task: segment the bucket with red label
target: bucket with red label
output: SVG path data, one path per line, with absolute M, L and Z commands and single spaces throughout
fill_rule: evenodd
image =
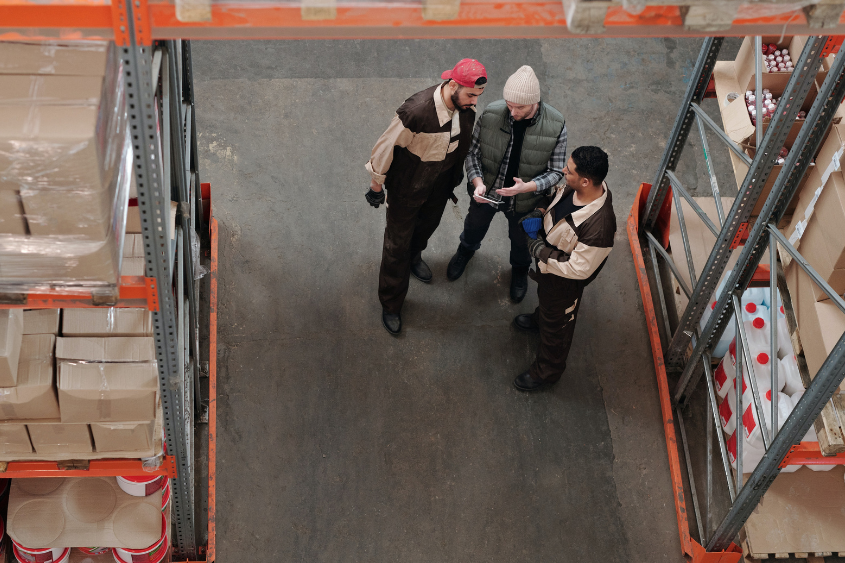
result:
M 116 476 L 119 487 L 128 494 L 138 497 L 142 497 L 151 495 L 161 489 L 163 478 L 160 476 Z
M 169 479 L 164 479 L 162 489 L 162 512 L 166 512 L 169 506 L 171 499 L 171 488 Z
M 21 563 L 67 563 L 70 556 L 70 548 L 49 548 L 37 549 L 25 547 L 13 540 L 13 551 L 16 559 Z
M 112 552 L 115 559 L 116 563 L 160 563 L 164 558 L 168 550 L 169 546 L 167 531 L 167 523 L 164 515 L 162 515 L 162 534 L 160 539 L 148 548 L 142 549 L 113 548 Z
M 86 555 L 102 555 L 108 553 L 110 550 L 110 548 L 104 547 L 89 547 L 85 548 L 79 547 L 79 551 Z

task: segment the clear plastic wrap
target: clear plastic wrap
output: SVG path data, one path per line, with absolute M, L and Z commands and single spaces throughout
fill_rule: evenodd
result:
M 106 43 L 80 44 L 0 44 L 0 291 L 29 291 L 45 288 L 114 285 L 118 280 L 130 182 L 132 154 L 128 128 L 122 67 L 114 47 Z M 11 53 L 20 55 L 20 60 L 11 62 L 5 59 Z

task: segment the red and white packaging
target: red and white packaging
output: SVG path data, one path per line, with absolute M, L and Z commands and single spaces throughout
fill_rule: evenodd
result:
M 730 358 L 727 354 L 720 362 L 713 374 L 715 391 L 719 398 L 725 398 L 729 390 L 733 389 L 733 382 L 735 379 L 735 366 L 730 362 Z
M 158 563 L 162 561 L 168 550 L 169 546 L 166 517 L 162 513 L 162 534 L 160 539 L 154 544 L 147 548 L 139 549 L 113 548 L 113 555 L 117 563 Z
M 115 477 L 119 486 L 123 491 L 132 496 L 143 497 L 151 495 L 162 488 L 163 477 L 157 476 L 121 476 Z
M 756 447 L 744 440 L 742 446 L 742 471 L 744 474 L 749 473 L 755 468 L 765 454 L 764 450 Z M 730 461 L 735 470 L 737 466 L 736 461 L 737 456 L 736 433 L 735 431 L 728 439 L 726 444 Z
M 70 552 L 70 548 L 60 548 L 62 547 L 37 549 L 23 546 L 16 541 L 12 540 L 14 556 L 21 563 L 66 563 L 69 558 Z
M 744 433 L 747 442 L 754 446 L 762 449 L 764 445 L 757 412 L 753 404 L 748 404 L 743 412 L 742 419 Z M 779 431 L 793 409 L 793 404 L 790 397 L 783 393 L 777 393 L 778 409 L 778 421 L 777 430 Z M 761 398 L 763 413 L 763 417 L 766 423 L 767 431 L 771 432 L 772 423 L 771 418 L 771 407 L 772 395 L 771 391 L 767 391 Z

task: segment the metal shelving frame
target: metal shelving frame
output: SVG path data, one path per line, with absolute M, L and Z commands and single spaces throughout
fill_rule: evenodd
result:
M 202 203 L 198 167 L 196 129 L 189 42 L 173 40 L 151 41 L 148 19 L 141 14 L 147 6 L 138 0 L 121 0 L 110 6 L 115 39 L 124 74 L 128 117 L 133 151 L 133 163 L 145 253 L 145 277 L 123 276 L 118 286 L 109 290 L 57 288 L 36 293 L 0 294 L 0 308 L 141 307 L 151 310 L 167 453 L 160 468 L 151 471 L 138 460 L 92 460 L 88 462 L 8 462 L 0 467 L 5 478 L 141 475 L 159 474 L 171 477 L 174 560 L 199 560 L 207 546 L 199 545 L 196 527 L 194 424 L 199 394 L 199 280 L 195 280 L 192 245 L 200 243 L 196 227 L 202 228 Z M 177 201 L 176 252 L 170 248 L 170 201 Z M 208 546 L 213 554 L 213 533 Z M 209 518 L 213 522 L 213 498 Z
M 780 232 L 777 227 L 819 147 L 845 94 L 845 56 L 837 56 L 755 221 L 751 224 L 751 212 L 761 195 L 780 151 L 824 58 L 842 39 L 814 36 L 809 39 L 788 82 L 776 112 L 763 132 L 763 118 L 757 119 L 755 158 L 750 159 L 701 109 L 723 38 L 705 39 L 653 185 L 643 184 L 627 224 L 638 273 L 659 381 L 674 489 L 681 496 L 676 505 L 684 552 L 695 561 L 706 561 L 708 554 L 718 552 L 725 562 L 740 557 L 734 539 L 781 469 L 790 464 L 845 464 L 844 455 L 825 455 L 818 446 L 800 442 L 845 377 L 845 334 L 837 343 L 795 407 L 779 432 L 775 400 L 767 429 L 748 344 L 739 314 L 741 295 L 752 281 L 768 280 L 771 302 L 777 303 L 777 247 L 790 256 L 845 314 L 845 300 L 834 292 Z M 761 427 L 766 454 L 743 484 L 741 408 L 737 408 L 736 473 L 732 472 L 718 415 L 711 371 L 711 352 L 730 321 L 737 325 L 736 405 L 741 405 L 743 372 L 750 386 L 753 406 Z M 682 414 L 704 373 L 708 414 L 706 512 L 702 519 Z M 714 225 L 674 174 L 694 121 L 698 127 L 720 225 Z M 704 129 L 708 128 L 750 167 L 731 209 L 724 213 Z M 680 203 L 682 196 L 717 239 L 697 280 Z M 707 529 L 712 493 L 712 436 L 714 428 L 731 502 L 731 507 L 714 530 Z M 661 241 L 667 224 L 670 192 L 673 199 L 692 286 L 688 287 Z M 689 300 L 674 332 L 670 327 L 657 256 L 664 262 Z M 686 462 L 688 479 L 701 544 L 697 544 L 689 535 L 674 423 L 678 423 Z M 722 294 L 714 295 L 734 249 L 747 237 L 735 265 L 727 277 Z M 756 89 L 758 109 L 761 98 L 761 40 L 756 38 Z M 770 357 L 777 358 L 777 306 L 773 306 L 770 321 L 772 348 Z M 656 292 L 652 293 L 642 249 L 649 253 Z M 679 375 L 678 385 L 670 396 L 666 377 L 667 370 Z M 716 303 L 706 323 L 700 325 L 705 308 L 713 299 Z M 771 267 L 758 267 L 768 248 Z M 776 388 L 777 363 L 772 361 L 772 388 Z

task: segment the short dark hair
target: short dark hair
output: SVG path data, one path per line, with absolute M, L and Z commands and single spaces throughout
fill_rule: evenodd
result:
M 600 185 L 605 179 L 609 170 L 608 156 L 603 150 L 595 146 L 584 146 L 576 148 L 573 152 L 571 156 L 576 168 L 575 173 L 582 177 L 589 179 L 595 185 Z
M 476 81 L 474 85 L 475 88 L 483 86 L 487 84 L 487 78 L 485 77 L 479 77 Z M 457 91 L 459 92 L 467 87 L 464 86 L 458 83 L 458 87 Z M 448 80 L 445 82 L 447 83 L 450 81 Z M 449 79 L 452 80 L 454 79 Z

